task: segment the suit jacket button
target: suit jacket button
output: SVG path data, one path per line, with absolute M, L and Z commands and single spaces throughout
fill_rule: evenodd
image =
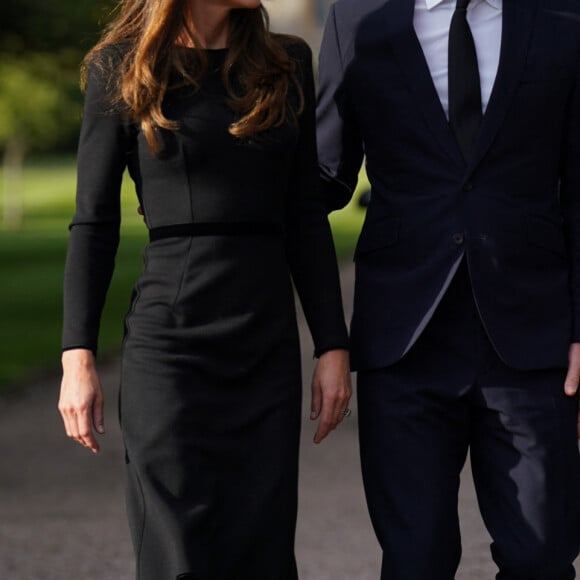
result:
M 463 189 L 464 192 L 469 192 L 473 190 L 474 186 L 472 182 L 468 182 L 464 184 L 462 189 Z
M 464 242 L 464 235 L 461 233 L 456 233 L 452 235 L 452 240 L 455 245 L 462 245 Z

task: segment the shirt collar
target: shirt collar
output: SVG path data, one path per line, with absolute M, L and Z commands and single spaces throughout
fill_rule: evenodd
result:
M 448 0 L 424 0 L 428 11 Z M 487 2 L 491 6 L 499 10 L 502 9 L 502 0 L 482 0 Z M 471 0 L 474 1 L 476 0 Z

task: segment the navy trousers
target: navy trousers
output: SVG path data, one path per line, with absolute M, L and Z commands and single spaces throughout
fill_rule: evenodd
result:
M 462 264 L 427 328 L 404 358 L 388 368 L 359 373 L 358 388 L 361 457 L 364 483 L 371 518 L 383 552 L 381 580 L 453 580 L 459 563 L 461 550 L 457 505 L 460 472 L 469 453 L 481 514 L 493 540 L 492 555 L 499 569 L 498 580 L 567 580 L 575 577 L 572 564 L 580 548 L 580 462 L 576 432 L 577 399 L 567 397 L 563 390 L 566 368 L 520 371 L 507 367 L 498 357 L 485 332 L 474 302 L 466 266 Z

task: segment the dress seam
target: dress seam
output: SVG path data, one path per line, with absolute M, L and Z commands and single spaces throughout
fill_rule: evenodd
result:
M 171 312 L 175 313 L 179 299 L 181 295 L 183 288 L 186 275 L 186 268 L 183 266 L 180 278 L 177 288 L 176 292 L 171 308 Z M 192 247 L 194 238 L 189 238 L 188 243 L 187 251 L 184 259 L 186 263 L 190 261 Z

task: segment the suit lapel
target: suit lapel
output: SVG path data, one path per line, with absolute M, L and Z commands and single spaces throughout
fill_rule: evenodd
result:
M 419 41 L 413 26 L 414 0 L 390 0 L 384 6 L 382 19 L 386 29 L 391 31 L 389 40 L 393 53 L 398 60 L 414 98 L 417 109 L 422 115 L 426 123 L 439 144 L 447 153 L 450 157 L 460 164 L 465 164 L 457 143 L 449 125 L 434 84 Z
M 452 159 L 461 164 L 466 164 L 450 127 L 435 87 L 419 41 L 413 27 L 414 0 L 387 0 L 383 6 L 380 17 L 383 32 L 389 30 L 389 43 L 411 90 L 417 107 L 436 140 Z M 500 129 L 518 85 L 525 63 L 537 10 L 537 0 L 503 0 L 502 43 L 498 71 L 479 135 L 476 142 L 473 155 L 468 164 L 469 171 L 473 170 L 485 155 Z
M 479 135 L 474 148 L 474 153 L 469 163 L 469 171 L 473 170 L 489 149 L 502 125 L 519 82 L 525 63 L 530 41 L 537 8 L 537 0 L 503 0 L 502 43 L 498 71 Z

